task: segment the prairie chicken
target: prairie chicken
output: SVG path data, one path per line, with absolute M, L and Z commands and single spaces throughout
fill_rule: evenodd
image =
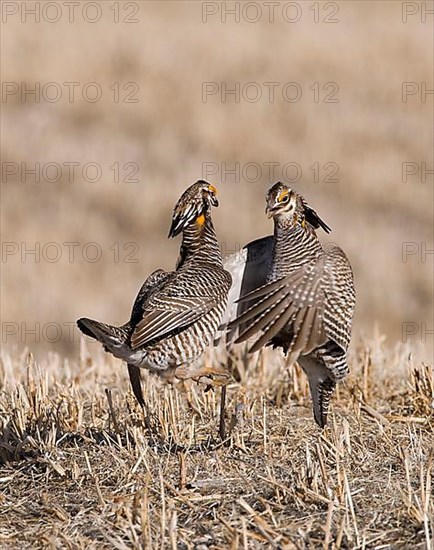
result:
M 116 327 L 85 318 L 78 319 L 77 324 L 83 333 L 100 341 L 106 351 L 127 362 L 130 379 L 134 394 L 141 406 L 145 405 L 141 386 L 140 369 L 144 368 L 165 377 L 191 378 L 196 379 L 209 377 L 226 380 L 227 372 L 221 367 L 197 367 L 193 365 L 212 341 L 226 307 L 228 291 L 231 285 L 231 276 L 223 267 L 221 255 L 211 217 L 211 206 L 218 206 L 217 189 L 201 179 L 186 190 L 175 206 L 169 237 L 174 237 L 183 232 L 182 242 L 175 272 L 157 270 L 148 277 L 136 297 L 129 322 L 120 327 Z
M 348 372 L 346 353 L 349 344 L 355 303 L 355 292 L 351 267 L 345 253 L 337 246 L 323 247 L 317 237 L 316 230 L 320 228 L 329 233 L 330 229 L 309 205 L 303 197 L 281 183 L 276 183 L 269 190 L 266 200 L 266 214 L 274 219 L 274 235 L 247 245 L 247 252 L 237 266 L 235 259 L 227 265 L 238 285 L 235 294 L 239 291 L 241 295 L 237 318 L 229 323 L 229 330 L 238 331 L 237 344 L 259 333 L 259 337 L 249 351 L 255 352 L 265 345 L 282 348 L 288 356 L 288 364 L 298 361 L 308 378 L 313 402 L 314 418 L 320 427 L 326 426 L 329 403 L 337 382 L 345 377 Z M 257 290 L 249 290 L 254 286 L 254 265 L 261 265 L 256 282 Z M 243 296 L 243 281 L 249 292 Z M 248 263 L 248 252 L 255 259 Z M 268 272 L 264 277 L 265 266 Z

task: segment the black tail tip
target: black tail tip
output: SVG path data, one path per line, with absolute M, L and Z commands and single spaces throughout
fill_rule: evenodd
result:
M 81 331 L 83 326 L 84 328 L 85 326 L 85 321 L 87 321 L 87 319 L 85 318 L 81 318 L 76 321 L 76 324 Z
M 86 318 L 81 318 L 76 321 L 77 326 L 83 334 L 90 337 L 95 338 L 94 334 L 90 329 L 88 325 L 93 320 Z

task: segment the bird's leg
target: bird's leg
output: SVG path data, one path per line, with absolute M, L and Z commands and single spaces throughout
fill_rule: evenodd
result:
M 179 379 L 192 379 L 213 385 L 225 385 L 230 378 L 230 375 L 226 369 L 220 366 L 216 367 L 203 365 L 204 366 L 191 366 L 177 368 L 176 373 L 176 377 Z
M 222 442 L 226 440 L 225 414 L 226 402 L 226 395 L 227 385 L 223 385 L 221 389 L 220 413 L 219 424 L 219 435 Z
M 226 393 L 226 386 L 231 377 L 227 369 L 221 366 L 209 366 L 205 365 L 199 366 L 194 366 L 190 365 L 185 367 L 179 367 L 176 372 L 176 377 L 182 380 L 191 379 L 208 384 L 206 391 L 211 387 L 218 385 L 222 387 L 221 394 L 219 428 L 219 435 L 222 441 L 226 440 L 225 419 Z
M 232 419 L 229 429 L 229 434 L 227 439 L 226 437 L 226 433 L 225 414 L 226 404 L 227 382 L 222 385 L 221 394 L 220 410 L 219 429 L 219 433 L 221 441 L 226 445 L 229 446 L 231 440 L 231 436 L 233 427 Z M 233 366 L 234 361 L 233 358 L 233 351 L 232 346 L 229 346 L 228 352 L 227 363 L 224 369 L 228 378 L 232 378 Z
M 181 379 L 182 388 L 183 388 L 188 404 L 193 411 L 200 417 L 201 417 L 201 412 L 197 405 L 194 402 L 191 395 L 191 381 L 188 379 Z

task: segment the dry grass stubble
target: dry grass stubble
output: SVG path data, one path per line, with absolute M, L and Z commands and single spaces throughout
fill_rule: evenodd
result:
M 380 340 L 359 343 L 352 359 L 352 375 L 341 385 L 333 402 L 328 428 L 321 433 L 313 423 L 305 375 L 297 368 L 285 369 L 279 354 L 266 350 L 252 358 L 238 350 L 232 360 L 235 380 L 228 392 L 227 424 L 233 430 L 228 446 L 217 440 L 218 394 L 193 384 L 174 388 L 146 375 L 143 388 L 152 413 L 150 430 L 145 428 L 143 415 L 127 388 L 126 368 L 102 353 L 91 356 L 83 344 L 78 365 L 52 355 L 45 364 L 37 364 L 28 351 L 20 357 L 2 356 L 2 388 L 0 402 L 2 425 L 0 448 L 1 455 L 0 540 L 3 548 L 27 547 L 108 548 L 315 548 L 432 548 L 434 507 L 432 495 L 434 378 L 431 367 L 413 362 L 406 349 L 384 350 Z M 226 351 L 219 349 L 207 361 L 227 361 Z M 397 376 L 397 368 L 405 365 L 406 376 Z

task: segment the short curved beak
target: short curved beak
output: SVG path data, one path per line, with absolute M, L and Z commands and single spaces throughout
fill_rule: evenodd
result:
M 265 211 L 266 214 L 269 219 L 272 217 L 277 208 L 275 205 L 271 206 L 267 204 Z

